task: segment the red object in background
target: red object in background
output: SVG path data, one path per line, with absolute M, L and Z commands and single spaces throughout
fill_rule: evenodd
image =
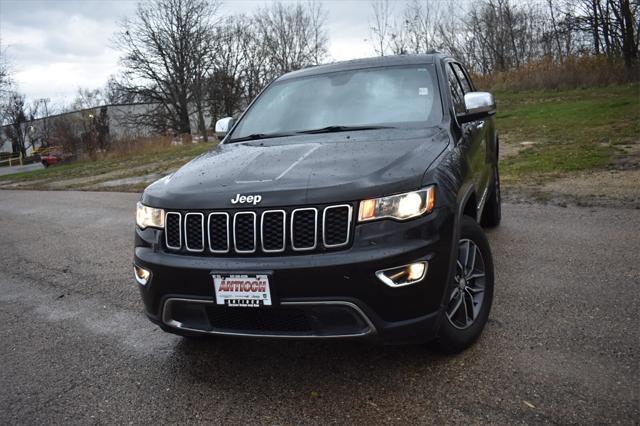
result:
M 41 156 L 41 161 L 44 166 L 47 167 L 58 163 L 62 160 L 60 156 L 53 154 L 48 154 L 50 155 Z

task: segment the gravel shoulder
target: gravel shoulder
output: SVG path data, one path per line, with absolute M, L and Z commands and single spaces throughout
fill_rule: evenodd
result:
M 640 243 L 636 237 L 640 224 L 640 211 L 632 209 L 562 207 L 532 204 L 505 204 L 504 223 L 488 233 L 495 259 L 497 279 L 494 305 L 485 334 L 475 346 L 457 357 L 445 357 L 420 346 L 382 347 L 356 342 L 294 342 L 224 339 L 189 342 L 161 332 L 144 318 L 131 274 L 133 209 L 139 194 L 76 192 L 0 191 L 0 240 L 3 246 L 0 274 L 0 424 L 173 423 L 382 424 L 433 423 L 462 424 L 581 423 L 640 423 L 639 360 L 640 333 L 637 324 Z

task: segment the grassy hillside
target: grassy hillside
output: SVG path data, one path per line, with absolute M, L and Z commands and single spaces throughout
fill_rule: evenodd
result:
M 540 199 L 551 199 L 558 195 L 562 198 L 579 198 L 579 202 L 590 202 L 584 198 L 593 195 L 600 199 L 610 198 L 637 205 L 640 201 L 640 185 L 636 185 L 640 178 L 640 85 L 618 86 L 560 91 L 514 92 L 495 92 L 498 105 L 497 124 L 501 137 L 502 177 L 507 194 L 514 193 Z M 587 190 L 589 181 L 593 181 L 592 193 Z M 563 188 L 560 181 L 577 189 Z
M 625 154 L 625 149 L 633 149 L 630 145 L 638 145 L 640 136 L 640 91 L 637 85 L 550 92 L 522 92 L 518 93 L 500 92 L 495 94 L 498 104 L 497 122 L 502 145 L 510 145 L 507 149 L 519 146 L 522 150 L 514 156 L 508 156 L 503 163 L 503 175 L 507 182 L 518 182 L 524 178 L 556 176 L 568 172 L 603 169 L 612 166 L 618 156 Z
M 133 155 L 122 158 L 114 158 L 95 161 L 88 160 L 53 166 L 45 169 L 8 175 L 0 176 L 0 189 L 55 189 L 140 191 L 154 180 L 176 169 L 198 155 L 211 149 L 215 145 L 211 143 L 201 143 L 199 144 L 180 145 L 156 149 L 152 152 Z

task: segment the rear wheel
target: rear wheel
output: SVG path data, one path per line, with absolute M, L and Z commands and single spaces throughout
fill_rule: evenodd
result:
M 460 238 L 458 242 L 456 265 L 456 271 L 452 282 L 449 286 L 441 326 L 437 340 L 437 345 L 444 353 L 458 353 L 472 345 L 481 334 L 487 321 L 491 307 L 493 295 L 494 277 L 492 258 L 488 241 L 479 225 L 471 217 L 463 216 L 461 226 Z
M 493 181 L 491 187 L 491 193 L 486 201 L 481 220 L 482 225 L 486 227 L 495 227 L 499 225 L 501 220 L 501 199 L 500 182 L 498 166 L 496 165 L 493 169 Z

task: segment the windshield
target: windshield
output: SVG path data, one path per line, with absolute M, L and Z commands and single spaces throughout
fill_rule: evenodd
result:
M 344 71 L 276 82 L 264 91 L 243 117 L 231 136 L 231 140 L 258 134 L 269 134 L 292 133 L 335 126 L 420 126 L 433 125 L 441 119 L 441 104 L 433 65 L 420 65 L 407 67 L 392 67 Z

